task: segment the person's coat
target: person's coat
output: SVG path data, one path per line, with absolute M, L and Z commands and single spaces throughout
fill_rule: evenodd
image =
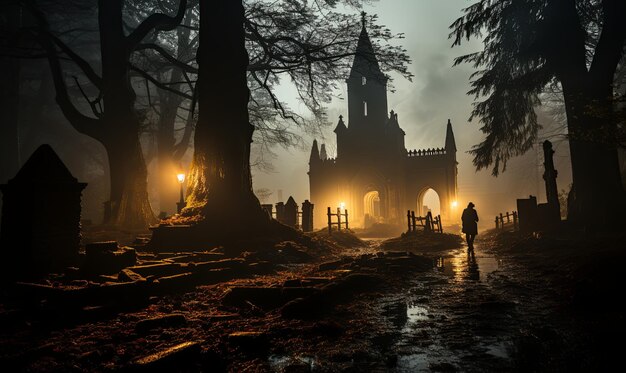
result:
M 461 219 L 462 219 L 462 232 L 468 234 L 472 234 L 476 235 L 478 233 L 477 224 L 479 220 L 476 210 L 468 207 L 463 211 Z

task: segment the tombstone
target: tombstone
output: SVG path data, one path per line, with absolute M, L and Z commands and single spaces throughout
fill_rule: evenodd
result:
M 305 232 L 312 232 L 313 230 L 313 214 L 314 204 L 311 203 L 307 200 L 305 200 L 302 205 L 302 230 Z
M 555 169 L 553 159 L 554 151 L 552 147 L 552 143 L 547 140 L 543 142 L 544 158 L 544 171 L 543 178 L 545 182 L 547 201 L 547 206 L 541 208 L 540 215 L 546 227 L 551 228 L 557 226 L 561 219 L 560 214 L 560 203 L 559 201 L 557 184 L 556 180 L 559 172 Z
M 285 204 L 282 202 L 278 202 L 276 205 L 276 220 L 284 224 L 285 218 Z
M 284 219 L 283 224 L 284 224 L 293 228 L 297 228 L 298 222 L 298 206 L 294 199 L 290 196 L 285 205 L 284 210 Z
M 39 147 L 24 165 L 13 179 L 0 186 L 3 196 L 2 222 L 0 237 L 0 251 L 5 267 L 2 271 L 2 275 L 8 275 L 12 279 L 44 274 L 52 271 L 61 270 L 68 266 L 75 265 L 78 258 L 80 239 L 81 193 L 87 184 L 78 182 L 50 146 L 46 144 Z
M 528 199 L 517 199 L 517 210 L 519 222 L 519 230 L 522 232 L 530 232 L 534 231 L 537 227 L 537 220 L 538 214 L 537 201 L 536 197 L 531 195 Z

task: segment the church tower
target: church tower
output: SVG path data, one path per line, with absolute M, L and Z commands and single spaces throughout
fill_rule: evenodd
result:
M 373 134 L 382 131 L 388 120 L 387 89 L 387 78 L 381 71 L 370 39 L 366 29 L 365 13 L 362 13 L 362 27 L 354 59 L 349 78 L 347 79 L 348 99 L 349 128 L 356 133 L 361 132 L 368 132 Z

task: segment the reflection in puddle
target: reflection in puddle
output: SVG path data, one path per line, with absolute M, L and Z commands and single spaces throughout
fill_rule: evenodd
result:
M 268 359 L 269 364 L 273 371 L 284 371 L 287 367 L 300 366 L 308 366 L 312 372 L 314 370 L 317 368 L 317 359 L 313 357 L 301 356 L 270 355 Z
M 428 314 L 428 310 L 423 306 L 409 303 L 407 307 L 407 317 L 409 323 L 414 323 L 420 321 L 425 321 L 429 320 Z
M 440 257 L 437 261 L 437 268 L 446 275 L 457 280 L 486 281 L 487 275 L 499 269 L 499 262 L 496 258 L 478 253 L 473 250 L 463 250 L 450 257 Z
M 411 354 L 409 355 L 399 356 L 396 371 L 399 372 L 412 372 L 429 371 L 429 362 L 427 354 Z

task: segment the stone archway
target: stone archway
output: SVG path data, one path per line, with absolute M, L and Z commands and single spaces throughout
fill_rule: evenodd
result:
M 373 190 L 366 193 L 363 198 L 364 214 L 364 227 L 367 228 L 373 224 L 381 221 L 381 203 L 380 194 L 377 190 Z
M 441 215 L 443 210 L 441 202 L 441 198 L 438 192 L 434 189 L 429 187 L 419 193 L 418 197 L 416 214 L 420 216 L 425 216 L 429 210 L 433 216 Z

